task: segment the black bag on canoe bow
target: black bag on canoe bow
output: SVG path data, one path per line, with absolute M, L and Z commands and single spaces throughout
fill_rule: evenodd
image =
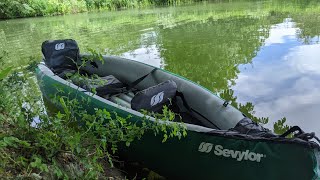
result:
M 79 60 L 80 55 L 79 53 L 79 49 L 78 45 L 76 41 L 71 39 L 65 39 L 63 40 L 48 40 L 43 42 L 42 45 L 42 52 L 44 57 L 44 61 L 47 66 L 56 74 L 59 74 L 66 70 L 74 70 L 78 69 L 76 64 Z

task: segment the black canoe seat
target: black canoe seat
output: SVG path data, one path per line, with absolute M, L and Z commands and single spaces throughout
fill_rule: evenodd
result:
M 159 84 L 140 91 L 135 94 L 134 95 L 131 91 L 129 92 L 122 93 L 112 96 L 109 100 L 113 102 L 128 108 L 139 111 L 141 110 L 145 110 L 154 112 L 158 112 L 162 109 L 163 105 L 167 104 L 171 101 L 169 100 L 175 97 L 177 89 L 177 86 L 175 82 L 171 80 L 167 80 Z
M 170 102 L 170 100 L 174 98 L 176 94 L 177 88 L 177 87 L 176 83 L 172 80 L 168 80 L 156 85 L 143 90 L 136 93 L 131 102 L 131 108 L 138 111 L 142 109 L 149 111 L 157 112 L 161 110 L 162 110 L 163 105 L 164 105 Z

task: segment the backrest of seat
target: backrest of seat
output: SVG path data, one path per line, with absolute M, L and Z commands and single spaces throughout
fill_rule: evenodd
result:
M 131 101 L 131 108 L 134 110 L 138 110 L 138 111 L 142 109 L 149 111 L 157 112 L 157 111 L 161 110 L 163 105 L 170 101 L 170 99 L 174 98 L 176 94 L 177 88 L 177 87 L 176 83 L 172 80 L 168 80 L 156 85 L 148 88 L 138 92 L 134 96 Z
M 52 40 L 44 41 L 42 44 L 42 52 L 44 57 L 44 61 L 45 63 L 55 74 L 60 73 L 66 69 L 71 69 L 76 70 L 77 68 L 77 63 L 79 59 L 80 54 L 79 53 L 79 49 L 78 45 L 76 41 L 71 39 L 64 39 L 60 40 Z

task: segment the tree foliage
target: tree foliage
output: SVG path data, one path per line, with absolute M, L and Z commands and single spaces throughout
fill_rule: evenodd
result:
M 22 17 L 45 16 L 57 15 L 74 13 L 83 12 L 91 10 L 102 10 L 100 9 L 112 10 L 124 8 L 128 8 L 148 6 L 153 5 L 170 5 L 184 3 L 188 2 L 192 2 L 194 0 L 155 0 L 157 1 L 149 0 L 49 0 L 51 1 L 45 0 L 2 0 L 0 3 L 0 19 L 4 19 Z

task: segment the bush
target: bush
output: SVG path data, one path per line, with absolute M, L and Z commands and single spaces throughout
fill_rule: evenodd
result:
M 146 131 L 152 131 L 156 134 L 163 131 L 163 142 L 172 137 L 176 137 L 180 138 L 186 135 L 185 127 L 177 124 L 167 125 L 159 122 L 162 120 L 172 120 L 173 114 L 165 106 L 163 114 L 157 114 L 158 120 L 156 124 L 149 123 L 145 120 L 138 124 L 128 121 L 129 117 L 121 117 L 116 114 L 103 109 L 96 109 L 93 114 L 88 114 L 82 105 L 87 103 L 86 98 L 80 101 L 76 99 L 70 99 L 66 96 L 62 94 L 58 94 L 53 97 L 53 102 L 57 103 L 61 106 L 62 110 L 57 112 L 47 111 L 43 104 L 38 85 L 35 80 L 33 71 L 38 62 L 35 62 L 27 67 L 19 68 L 19 72 L 14 72 L 5 78 L 0 80 L 0 177 L 13 178 L 29 178 L 60 179 L 64 178 L 79 179 L 90 179 L 105 178 L 111 175 L 106 173 L 108 168 L 113 167 L 113 157 L 117 150 L 119 144 L 124 144 L 129 147 L 132 141 L 139 139 L 143 136 Z M 0 55 L 0 68 L 6 69 L 9 65 L 5 63 L 4 57 Z M 85 124 L 79 127 L 79 121 Z
M 49 0 L 51 1 L 43 0 L 5 0 L 2 2 L 0 2 L 0 19 L 13 18 L 23 17 L 40 16 L 44 16 L 64 14 L 75 13 L 87 11 L 87 9 L 86 2 L 81 0 L 65 0 L 61 1 L 57 0 Z
M 129 8 L 146 6 L 155 5 L 173 5 L 192 2 L 200 0 L 3 0 L 0 3 L 0 19 L 16 18 L 23 17 L 42 16 L 46 16 L 66 14 L 84 12 L 90 10 L 102 10 L 100 9 L 114 10 L 124 8 Z
M 34 11 L 29 5 L 26 1 L 22 0 L 5 0 L 1 2 L 0 3 L 0 19 L 10 18 L 21 17 L 32 16 L 34 13 Z

